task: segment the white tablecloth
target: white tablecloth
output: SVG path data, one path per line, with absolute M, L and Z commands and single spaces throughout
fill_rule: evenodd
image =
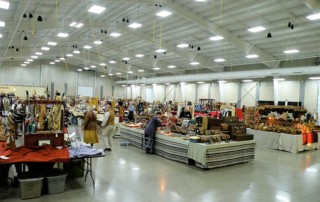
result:
M 267 148 L 276 149 L 282 150 L 294 153 L 297 153 L 305 150 L 318 149 L 320 148 L 320 147 L 319 143 L 315 143 L 306 145 L 303 145 L 303 139 L 302 135 L 295 135 L 284 133 L 279 133 L 264 131 L 250 129 L 248 128 L 246 133 L 254 135 L 254 139 L 256 143 L 258 146 L 262 146 Z M 318 132 L 318 140 L 320 138 L 320 134 Z

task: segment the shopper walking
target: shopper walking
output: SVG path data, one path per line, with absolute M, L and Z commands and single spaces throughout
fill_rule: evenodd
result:
M 99 140 L 97 130 L 97 125 L 96 123 L 97 119 L 96 115 L 93 110 L 94 109 L 90 109 L 86 112 L 84 120 L 82 124 L 82 128 L 84 131 L 84 143 L 90 144 L 92 147 L 94 143 L 99 143 Z
M 154 150 L 155 136 L 157 128 L 161 126 L 161 120 L 163 116 L 164 115 L 160 112 L 157 112 L 155 116 L 149 121 L 146 127 L 144 132 L 145 134 L 145 143 L 146 153 L 151 154 L 152 154 L 155 152 Z
M 129 102 L 129 105 L 127 111 L 128 109 L 128 117 L 129 121 L 133 122 L 134 120 L 134 113 L 135 109 L 132 103 L 133 102 Z
M 115 125 L 114 121 L 115 117 L 115 114 L 110 105 L 107 105 L 106 108 L 106 113 L 105 113 L 103 121 L 101 125 L 102 129 L 102 139 L 105 146 L 104 152 L 105 151 L 111 151 L 112 145 L 112 139 L 114 131 Z

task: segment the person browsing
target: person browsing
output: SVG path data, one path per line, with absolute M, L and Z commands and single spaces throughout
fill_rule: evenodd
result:
M 112 139 L 115 126 L 114 120 L 115 118 L 115 114 L 110 105 L 107 105 L 106 108 L 106 112 L 104 116 L 104 118 L 101 125 L 102 129 L 102 139 L 105 146 L 104 152 L 105 151 L 111 151 L 112 145 Z

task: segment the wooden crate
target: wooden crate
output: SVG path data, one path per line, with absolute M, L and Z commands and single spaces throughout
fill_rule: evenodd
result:
M 245 134 L 243 135 L 233 135 L 231 136 L 232 140 L 238 141 L 242 141 L 253 140 L 253 135 Z
M 55 147 L 60 146 L 64 146 L 64 133 L 60 132 L 55 133 L 51 131 L 47 132 L 33 133 L 24 134 L 24 145 L 27 146 L 39 146 L 39 141 L 50 140 L 50 145 L 54 146 Z

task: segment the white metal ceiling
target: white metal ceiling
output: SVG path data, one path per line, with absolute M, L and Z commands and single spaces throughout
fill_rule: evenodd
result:
M 56 57 L 63 57 L 75 50 L 75 44 L 82 53 L 71 58 L 67 58 L 66 63 L 82 67 L 93 65 L 97 66 L 96 70 L 103 73 L 110 73 L 122 72 L 122 75 L 115 75 L 114 78 L 127 77 L 127 71 L 131 70 L 135 73 L 129 76 L 130 80 L 139 77 L 152 77 L 166 75 L 181 75 L 190 70 L 214 72 L 223 71 L 223 67 L 256 64 L 257 68 L 282 68 L 287 66 L 282 61 L 293 60 L 301 60 L 299 64 L 304 65 L 302 60 L 309 58 L 318 58 L 320 48 L 320 21 L 310 21 L 305 17 L 320 10 L 320 3 L 316 0 L 217 0 L 207 0 L 202 3 L 190 0 L 49 0 L 10 0 L 10 6 L 9 10 L 0 9 L 0 20 L 5 21 L 7 26 L 0 28 L 0 32 L 3 36 L 0 40 L 0 65 L 7 61 L 17 61 L 22 62 L 31 56 L 49 41 L 59 42 L 59 46 L 51 47 L 50 51 L 40 51 L 45 53 L 38 58 L 49 59 L 45 62 L 53 61 Z M 96 14 L 88 13 L 88 9 L 94 4 L 107 8 L 102 14 Z M 162 19 L 154 15 L 161 9 L 166 9 L 172 12 L 171 16 Z M 141 28 L 134 30 L 128 27 L 128 23 L 123 22 L 123 17 L 131 22 L 138 22 L 142 24 Z M 250 33 L 246 29 L 259 25 L 264 26 L 267 30 L 257 33 Z M 289 55 L 283 53 L 284 49 L 300 49 L 299 54 Z M 83 27 L 78 29 L 68 26 L 73 21 L 84 23 Z M 181 43 L 192 44 L 194 48 L 179 49 L 175 46 Z M 214 42 L 207 39 L 215 35 L 223 36 L 224 40 Z M 63 39 L 56 36 L 60 32 L 69 32 L 69 37 Z M 113 38 L 108 35 L 114 31 L 121 33 L 121 37 Z M 246 58 L 246 54 L 258 54 L 260 58 L 252 59 Z M 167 50 L 165 54 L 154 52 L 160 47 Z M 92 43 L 96 40 L 102 40 L 104 44 L 97 46 Z M 190 66 L 191 61 L 200 61 L 200 66 Z M 221 63 L 213 62 L 218 58 L 225 58 L 225 62 Z M 125 64 L 122 60 L 123 56 L 132 58 Z M 84 50 L 83 45 L 89 45 L 94 48 L 88 50 Z M 144 54 L 144 58 L 136 58 L 135 54 Z M 37 22 L 37 16 L 42 16 L 43 22 Z M 109 64 L 108 60 L 116 60 L 117 64 Z M 156 66 L 162 68 L 158 72 L 152 69 Z M 169 69 L 167 65 L 176 65 L 175 69 Z M 294 25 L 294 30 L 288 27 L 289 22 Z M 103 66 L 99 66 L 100 63 L 106 63 L 107 69 Z M 266 38 L 269 31 L 273 38 Z M 33 19 L 29 19 L 29 12 L 33 15 Z M 138 72 L 139 68 L 146 71 Z M 27 18 L 22 17 L 27 12 Z M 29 40 L 23 40 L 26 35 Z

